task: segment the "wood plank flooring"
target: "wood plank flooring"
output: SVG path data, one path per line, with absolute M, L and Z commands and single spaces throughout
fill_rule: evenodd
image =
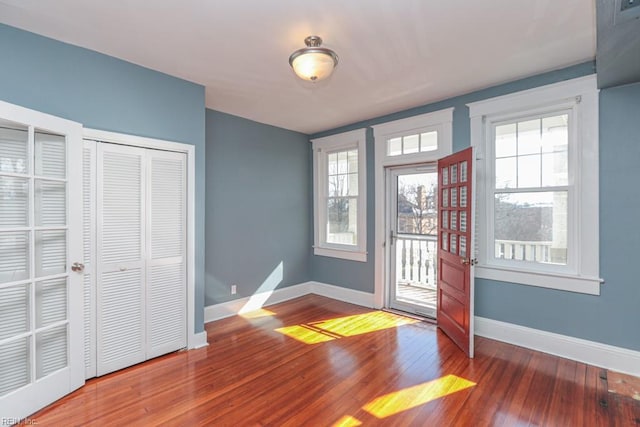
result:
M 434 325 L 387 313 L 363 308 L 310 294 L 243 317 L 238 316 L 207 324 L 209 347 L 201 349 L 175 353 L 88 382 L 84 387 L 32 416 L 30 420 L 42 426 L 162 425 L 167 426 L 357 426 L 640 426 L 640 402 L 608 392 L 605 372 L 599 368 L 483 338 L 476 338 L 476 359 L 468 359 Z

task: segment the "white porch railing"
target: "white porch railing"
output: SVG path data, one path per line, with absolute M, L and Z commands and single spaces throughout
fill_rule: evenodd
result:
M 552 241 L 524 241 L 502 240 L 495 240 L 495 254 L 496 258 L 507 259 L 542 262 L 545 263 L 551 262 L 551 251 Z
M 426 288 L 436 289 L 436 266 L 437 236 L 416 235 L 412 236 L 402 235 L 397 237 L 395 244 L 396 256 L 396 282 Z

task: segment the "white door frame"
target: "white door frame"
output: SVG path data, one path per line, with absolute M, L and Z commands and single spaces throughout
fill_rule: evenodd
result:
M 396 302 L 395 307 L 392 307 L 394 294 L 395 278 L 397 266 L 394 260 L 396 258 L 397 230 L 397 217 L 395 213 L 397 205 L 397 186 L 395 182 L 399 175 L 404 175 L 424 173 L 429 173 L 438 174 L 437 162 L 423 162 L 423 163 L 403 165 L 385 168 L 385 197 L 386 201 L 385 218 L 385 235 L 389 237 L 389 244 L 385 245 L 385 263 L 388 267 L 388 273 L 385 278 L 385 290 L 386 296 L 385 307 L 397 309 L 421 316 L 436 318 L 436 307 L 431 308 L 424 306 L 416 305 L 406 302 Z M 391 233 L 394 233 L 395 243 L 391 239 Z
M 201 335 L 194 332 L 195 324 L 195 146 L 187 144 L 112 132 L 93 129 L 84 128 L 83 138 L 116 144 L 145 148 L 185 153 L 187 157 L 187 212 L 186 216 L 187 222 L 187 258 L 186 262 L 187 276 L 187 347 L 191 349 L 200 347 L 207 344 L 202 342 Z
M 374 282 L 374 308 L 383 308 L 388 300 L 388 294 L 385 282 L 389 270 L 388 259 L 385 253 L 388 237 L 385 232 L 386 228 L 386 191 L 385 168 L 392 166 L 398 166 L 419 163 L 432 162 L 452 153 L 452 137 L 453 107 L 429 113 L 372 126 L 374 133 L 374 167 L 375 205 Z M 421 128 L 432 130 L 436 126 L 439 132 L 437 150 L 420 153 L 397 156 L 388 156 L 387 151 L 387 138 L 396 137 L 400 135 L 420 132 Z

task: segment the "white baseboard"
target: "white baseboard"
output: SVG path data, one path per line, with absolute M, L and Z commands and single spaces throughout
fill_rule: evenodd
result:
M 232 316 L 245 312 L 253 311 L 267 305 L 275 304 L 309 294 L 315 294 L 354 304 L 364 306 L 369 308 L 374 307 L 374 295 L 369 293 L 354 290 L 318 282 L 307 282 L 279 289 L 277 289 L 271 292 L 263 293 L 226 302 L 205 307 L 204 312 L 204 321 L 206 323 Z
M 619 372 L 640 376 L 640 352 L 577 338 L 475 316 L 475 334 L 480 336 L 551 354 Z M 375 307 L 374 294 L 314 281 L 310 281 L 265 293 L 205 307 L 204 319 L 206 323 L 232 316 L 244 312 L 255 310 L 264 306 L 282 302 L 312 293 L 345 302 L 371 308 Z M 206 346 L 206 332 L 202 332 L 203 337 L 198 336 L 199 342 Z
M 193 334 L 190 338 L 189 347 L 189 349 L 196 349 L 208 346 L 207 338 L 207 334 L 205 330 L 201 332 Z
M 299 284 L 274 290 L 274 291 L 257 294 L 250 297 L 246 297 L 226 302 L 205 307 L 204 312 L 204 322 L 206 323 L 236 315 L 240 313 L 255 310 L 267 305 L 275 304 L 299 297 L 310 293 L 310 282 L 306 282 Z
M 600 343 L 530 328 L 475 316 L 475 334 L 484 337 L 551 354 L 596 366 L 640 377 L 640 352 Z
M 310 293 L 312 293 L 341 301 L 370 308 L 374 308 L 374 294 L 350 289 L 342 287 L 319 282 L 309 282 L 307 283 L 310 287 Z

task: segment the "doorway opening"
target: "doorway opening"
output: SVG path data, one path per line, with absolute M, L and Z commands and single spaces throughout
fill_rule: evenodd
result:
M 389 269 L 387 283 L 389 308 L 430 318 L 435 319 L 437 308 L 437 251 L 438 217 L 437 207 L 438 193 L 438 184 L 437 165 L 433 163 L 416 166 L 406 166 L 387 169 L 388 187 L 388 212 L 387 230 L 390 244 L 387 253 Z

